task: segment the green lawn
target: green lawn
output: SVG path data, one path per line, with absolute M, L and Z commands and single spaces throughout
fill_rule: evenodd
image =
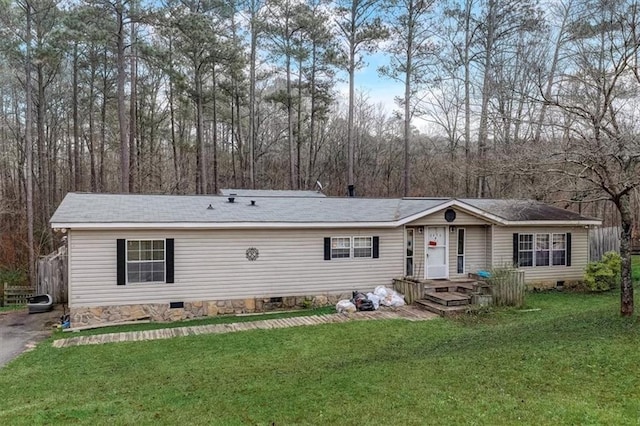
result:
M 528 312 L 509 310 L 461 320 L 405 321 L 399 320 L 371 321 L 204 336 L 193 336 L 168 340 L 53 349 L 48 341 L 0 370 L 0 424 L 135 424 L 287 424 L 601 424 L 638 424 L 640 420 L 640 325 L 636 319 L 619 318 L 617 293 L 594 295 L 548 293 L 528 295 Z
M 22 309 L 26 309 L 26 305 L 7 305 L 9 306 L 4 306 L 0 307 L 0 313 L 3 312 L 13 311 Z

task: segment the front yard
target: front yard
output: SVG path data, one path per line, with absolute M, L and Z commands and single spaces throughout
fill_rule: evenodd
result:
M 186 337 L 167 340 L 54 349 L 46 342 L 0 370 L 0 424 L 138 423 L 245 424 L 402 424 L 465 423 L 490 424 L 637 424 L 640 420 L 640 327 L 636 319 L 618 318 L 618 296 L 614 293 L 599 295 L 550 293 L 528 295 L 528 311 L 503 311 L 478 318 L 416 322 L 397 320 L 357 322 L 275 330 L 259 330 L 232 334 Z

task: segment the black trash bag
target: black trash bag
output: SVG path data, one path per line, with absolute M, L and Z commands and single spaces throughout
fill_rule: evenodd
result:
M 356 291 L 353 291 L 352 296 L 352 301 L 355 305 L 355 301 L 359 300 L 360 299 L 367 299 L 366 295 L 364 293 Z
M 375 310 L 375 308 L 372 301 L 368 299 L 366 295 L 360 292 L 354 291 L 353 296 L 352 302 L 356 307 L 358 311 L 371 311 Z
M 357 305 L 356 303 L 356 308 L 360 311 L 374 311 L 375 309 L 374 305 L 372 301 L 368 299 L 359 299 L 359 303 Z

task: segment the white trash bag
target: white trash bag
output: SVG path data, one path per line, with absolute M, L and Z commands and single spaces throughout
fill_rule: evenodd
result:
M 380 297 L 376 295 L 373 293 L 367 293 L 367 299 L 371 301 L 373 304 L 375 310 L 378 310 L 380 305 Z
M 342 312 L 351 313 L 356 312 L 357 308 L 356 307 L 350 300 L 344 299 L 345 300 L 340 300 L 336 305 L 336 311 L 339 313 L 344 313 Z
M 374 289 L 374 294 L 380 298 L 380 304 L 385 306 L 389 306 L 396 307 L 405 305 L 404 296 L 392 289 L 383 286 L 379 286 Z
M 395 292 L 396 293 L 392 296 L 391 303 L 390 307 L 391 306 L 397 307 L 404 306 L 405 304 L 404 296 L 399 293 Z

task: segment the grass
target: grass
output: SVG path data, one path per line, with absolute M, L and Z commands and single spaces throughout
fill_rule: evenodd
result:
M 553 293 L 528 294 L 528 308 L 540 310 L 502 310 L 463 319 L 411 322 L 399 320 L 367 321 L 296 328 L 177 338 L 168 340 L 53 349 L 48 341 L 4 367 L 0 376 L 0 424 L 152 424 L 332 424 L 602 424 L 637 424 L 640 420 L 640 350 L 640 326 L 637 319 L 618 317 L 619 294 L 611 293 L 592 295 Z
M 9 306 L 4 306 L 0 307 L 0 313 L 3 312 L 13 311 L 18 310 L 24 309 L 27 307 L 24 305 L 7 305 Z

